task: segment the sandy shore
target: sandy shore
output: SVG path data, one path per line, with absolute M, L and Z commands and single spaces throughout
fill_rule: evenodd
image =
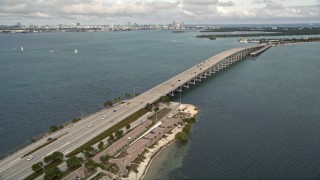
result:
M 173 133 L 169 134 L 166 134 L 167 137 L 160 139 L 157 143 L 153 148 L 148 148 L 149 152 L 145 154 L 146 159 L 141 163 L 140 163 L 138 167 L 138 171 L 137 175 L 135 172 L 130 172 L 128 178 L 124 178 L 122 179 L 133 180 L 143 179 L 149 168 L 152 163 L 153 159 L 159 154 L 160 154 L 162 150 L 166 148 L 171 143 L 175 140 L 175 136 L 177 133 L 182 131 L 182 126 L 179 125 L 171 131 Z M 196 115 L 198 111 L 195 106 L 188 104 L 181 104 L 179 108 L 182 112 L 189 113 L 192 117 Z

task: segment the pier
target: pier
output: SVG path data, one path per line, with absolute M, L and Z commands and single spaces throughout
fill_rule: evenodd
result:
M 258 49 L 258 50 L 251 53 L 250 52 L 250 56 L 253 58 L 257 58 L 255 57 L 257 56 L 265 51 L 271 47 L 270 45 L 267 45 L 263 47 L 264 48 Z

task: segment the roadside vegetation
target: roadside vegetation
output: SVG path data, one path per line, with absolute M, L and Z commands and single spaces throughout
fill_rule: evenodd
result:
M 179 142 L 183 142 L 184 143 L 188 141 L 188 138 L 192 128 L 192 124 L 196 122 L 196 118 L 194 117 L 190 118 L 183 119 L 184 124 L 185 124 L 183 128 L 182 132 L 180 132 L 175 135 L 175 139 L 179 140 Z
M 31 154 L 44 147 L 48 145 L 49 144 L 50 144 L 58 139 L 59 138 L 55 138 L 53 139 L 52 139 L 49 141 L 43 144 L 29 152 L 22 156 L 22 158 L 23 158 Z
M 63 174 L 57 166 L 61 164 L 63 161 L 63 157 L 64 157 L 63 153 L 59 152 L 60 151 L 56 151 L 51 154 L 45 157 L 44 158 L 44 162 L 38 162 L 32 165 L 32 170 L 35 172 L 25 178 L 25 180 L 31 180 L 36 178 L 40 176 L 44 173 L 45 174 L 44 179 L 55 179 L 61 176 Z
M 88 147 L 93 145 L 93 144 L 97 143 L 107 137 L 112 135 L 114 132 L 116 137 L 118 137 L 123 134 L 123 130 L 121 133 L 120 129 L 121 129 L 129 124 L 130 124 L 135 121 L 142 116 L 148 112 L 147 110 L 143 108 L 134 113 L 118 123 L 100 134 L 95 137 L 73 151 L 68 154 L 67 153 L 67 157 L 70 157 L 82 152 Z

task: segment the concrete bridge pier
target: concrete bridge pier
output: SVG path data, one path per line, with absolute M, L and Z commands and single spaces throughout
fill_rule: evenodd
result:
M 170 96 L 174 96 L 174 91 L 171 91 Z
M 190 83 L 188 84 L 192 84 L 195 85 L 196 83 L 196 79 L 194 78 L 188 82 Z
M 206 73 L 201 73 L 200 76 L 202 78 L 206 78 Z
M 201 78 L 199 74 L 196 78 L 196 82 L 197 81 L 201 82 Z
M 187 82 L 184 86 L 183 84 L 183 87 L 188 88 L 189 88 L 190 83 L 189 85 L 190 82 Z
M 216 73 L 215 72 L 213 67 L 212 66 L 210 69 L 210 74 Z
M 225 62 L 225 66 L 228 67 L 230 64 L 228 59 L 227 59 L 223 62 Z

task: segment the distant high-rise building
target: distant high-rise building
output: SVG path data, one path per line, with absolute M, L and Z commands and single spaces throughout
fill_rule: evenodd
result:
M 184 22 L 181 22 L 180 27 L 181 29 L 185 29 L 185 27 Z
M 80 23 L 77 23 L 76 26 L 80 26 Z
M 21 23 L 18 22 L 17 24 L 17 28 L 21 28 Z
M 175 28 L 176 28 L 177 23 L 175 22 L 177 21 L 173 20 L 172 27 Z

